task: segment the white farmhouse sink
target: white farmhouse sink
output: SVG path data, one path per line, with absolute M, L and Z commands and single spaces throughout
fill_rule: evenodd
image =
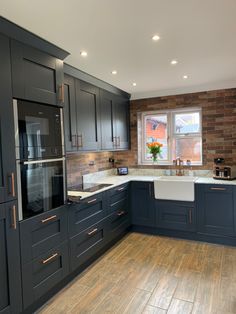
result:
M 162 176 L 155 180 L 154 181 L 154 186 L 155 198 L 157 199 L 168 200 L 189 201 L 194 201 L 194 186 L 195 182 L 198 178 L 197 177 L 177 176 Z

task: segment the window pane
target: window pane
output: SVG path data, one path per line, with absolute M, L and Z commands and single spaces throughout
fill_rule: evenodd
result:
M 186 162 L 186 160 L 190 160 L 192 162 L 201 162 L 201 138 L 199 137 L 185 137 L 183 138 L 177 138 L 173 140 L 173 159 L 175 159 L 179 157 Z
M 192 133 L 199 133 L 200 131 L 200 113 L 198 112 L 194 112 L 190 113 L 181 113 L 175 114 L 174 119 L 175 126 L 174 127 L 174 132 L 177 133 L 181 134 Z
M 159 158 L 162 160 L 168 160 L 168 156 L 167 135 L 167 115 L 157 115 L 153 116 L 146 116 L 145 118 L 145 145 L 147 144 L 146 143 L 155 142 L 159 142 L 163 144 L 162 151 Z M 145 160 L 151 160 L 152 156 L 149 152 L 149 150 L 146 145 L 145 158 Z

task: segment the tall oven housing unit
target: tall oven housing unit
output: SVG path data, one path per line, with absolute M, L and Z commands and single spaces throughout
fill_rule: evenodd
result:
M 65 158 L 63 128 L 63 121 L 62 108 L 33 102 L 13 99 L 15 130 L 16 154 L 19 212 L 19 220 L 25 219 L 58 207 L 64 204 L 66 199 L 65 190 Z

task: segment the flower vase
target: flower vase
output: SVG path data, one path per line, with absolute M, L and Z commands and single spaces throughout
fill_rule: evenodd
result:
M 152 154 L 152 157 L 153 165 L 157 165 L 158 158 L 157 154 Z

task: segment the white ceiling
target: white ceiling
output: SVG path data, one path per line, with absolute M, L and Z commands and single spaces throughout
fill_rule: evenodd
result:
M 72 53 L 65 61 L 69 64 L 131 93 L 133 98 L 138 98 L 231 87 L 236 87 L 236 0 L 74 0 L 50 0 L 0 0 L 0 14 L 8 19 Z M 151 40 L 153 34 L 158 34 L 161 38 L 157 43 Z M 80 50 L 85 50 L 89 53 L 85 59 L 80 56 Z M 177 59 L 179 63 L 175 66 L 170 65 L 171 59 Z M 190 76 L 186 81 L 182 79 L 183 74 Z M 111 73 L 114 68 L 118 73 L 115 77 Z M 137 83 L 136 87 L 131 86 L 133 82 Z

